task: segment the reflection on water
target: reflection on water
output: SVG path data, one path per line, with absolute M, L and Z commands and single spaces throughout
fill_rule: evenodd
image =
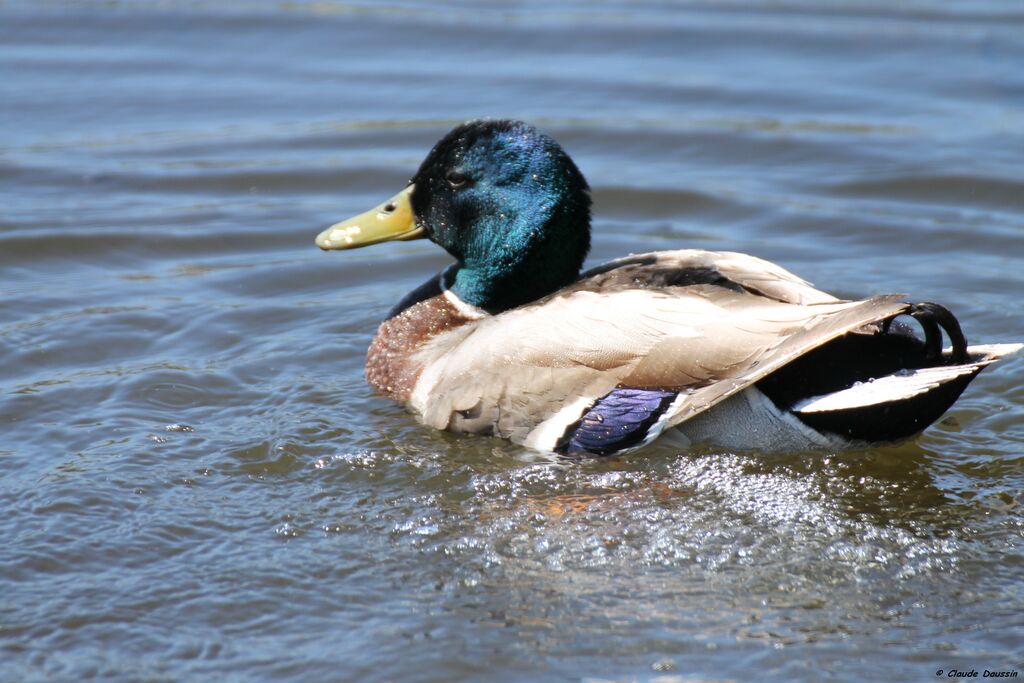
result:
M 0 555 L 0 679 L 7 680 L 647 680 L 921 680 L 940 669 L 1019 669 L 1024 626 L 1018 613 L 1024 574 L 1022 359 L 1013 359 L 980 376 L 950 415 L 912 444 L 844 454 L 766 456 L 657 447 L 619 460 L 564 460 L 527 453 L 500 440 L 434 433 L 371 393 L 362 380 L 362 356 L 379 319 L 404 293 L 447 264 L 444 253 L 424 242 L 325 256 L 311 242 L 322 226 L 391 196 L 442 132 L 465 118 L 488 115 L 530 119 L 561 141 L 587 176 L 595 198 L 594 262 L 637 251 L 684 247 L 744 250 L 780 263 L 831 291 L 851 296 L 898 291 L 951 306 L 973 342 L 1017 341 L 1024 237 L 1020 100 L 1024 15 L 1015 2 L 810 3 L 574 2 L 356 4 L 335 2 L 15 2 L 0 3 L 0 360 L 0 506 L 8 533 Z

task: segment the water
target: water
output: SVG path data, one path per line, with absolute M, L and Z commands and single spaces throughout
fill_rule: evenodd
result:
M 311 242 L 324 225 L 375 205 L 401 187 L 435 140 L 462 119 L 486 115 L 529 119 L 564 143 L 594 187 L 596 222 L 591 263 L 639 250 L 686 247 L 741 250 L 772 259 L 842 296 L 898 291 L 951 306 L 973 342 L 1024 341 L 1019 299 L 1024 287 L 1024 9 L 1016 2 L 629 2 L 401 3 L 0 1 L 0 426 L 0 679 L 71 681 L 557 680 L 648 681 L 934 680 L 938 669 L 1024 670 L 1024 360 L 1014 358 L 984 373 L 943 421 L 911 444 L 851 454 L 772 456 L 658 448 L 619 459 L 554 463 L 497 440 L 434 433 L 371 393 L 360 377 L 363 354 L 379 319 L 400 296 L 447 263 L 439 249 L 421 241 L 324 255 Z

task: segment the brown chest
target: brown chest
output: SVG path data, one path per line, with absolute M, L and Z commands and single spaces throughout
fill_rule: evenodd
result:
M 397 315 L 382 322 L 369 348 L 365 366 L 366 379 L 376 390 L 399 402 L 407 402 L 424 367 L 416 360 L 416 353 L 424 344 L 437 335 L 465 324 L 471 320 L 463 314 L 442 294 L 414 304 Z

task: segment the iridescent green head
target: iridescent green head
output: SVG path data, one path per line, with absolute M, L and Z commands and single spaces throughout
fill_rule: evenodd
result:
M 446 249 L 458 261 L 446 285 L 464 301 L 495 313 L 536 300 L 574 281 L 589 248 L 590 206 L 589 186 L 573 162 L 555 141 L 524 122 L 502 121 L 473 121 L 456 127 L 434 146 L 405 190 L 371 211 L 326 229 L 316 241 L 324 249 L 352 248 L 387 240 L 426 237 Z

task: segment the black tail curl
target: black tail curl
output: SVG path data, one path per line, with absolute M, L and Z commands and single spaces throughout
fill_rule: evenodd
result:
M 930 302 L 922 302 L 909 305 L 908 310 L 899 315 L 908 315 L 916 320 L 924 332 L 925 360 L 936 365 L 945 364 L 955 365 L 969 362 L 970 358 L 967 349 L 967 341 L 957 319 L 946 307 Z M 952 352 L 948 360 L 944 360 L 942 353 L 942 334 L 943 330 L 949 338 L 952 348 Z M 890 325 L 898 316 L 883 321 L 883 332 L 888 333 Z

